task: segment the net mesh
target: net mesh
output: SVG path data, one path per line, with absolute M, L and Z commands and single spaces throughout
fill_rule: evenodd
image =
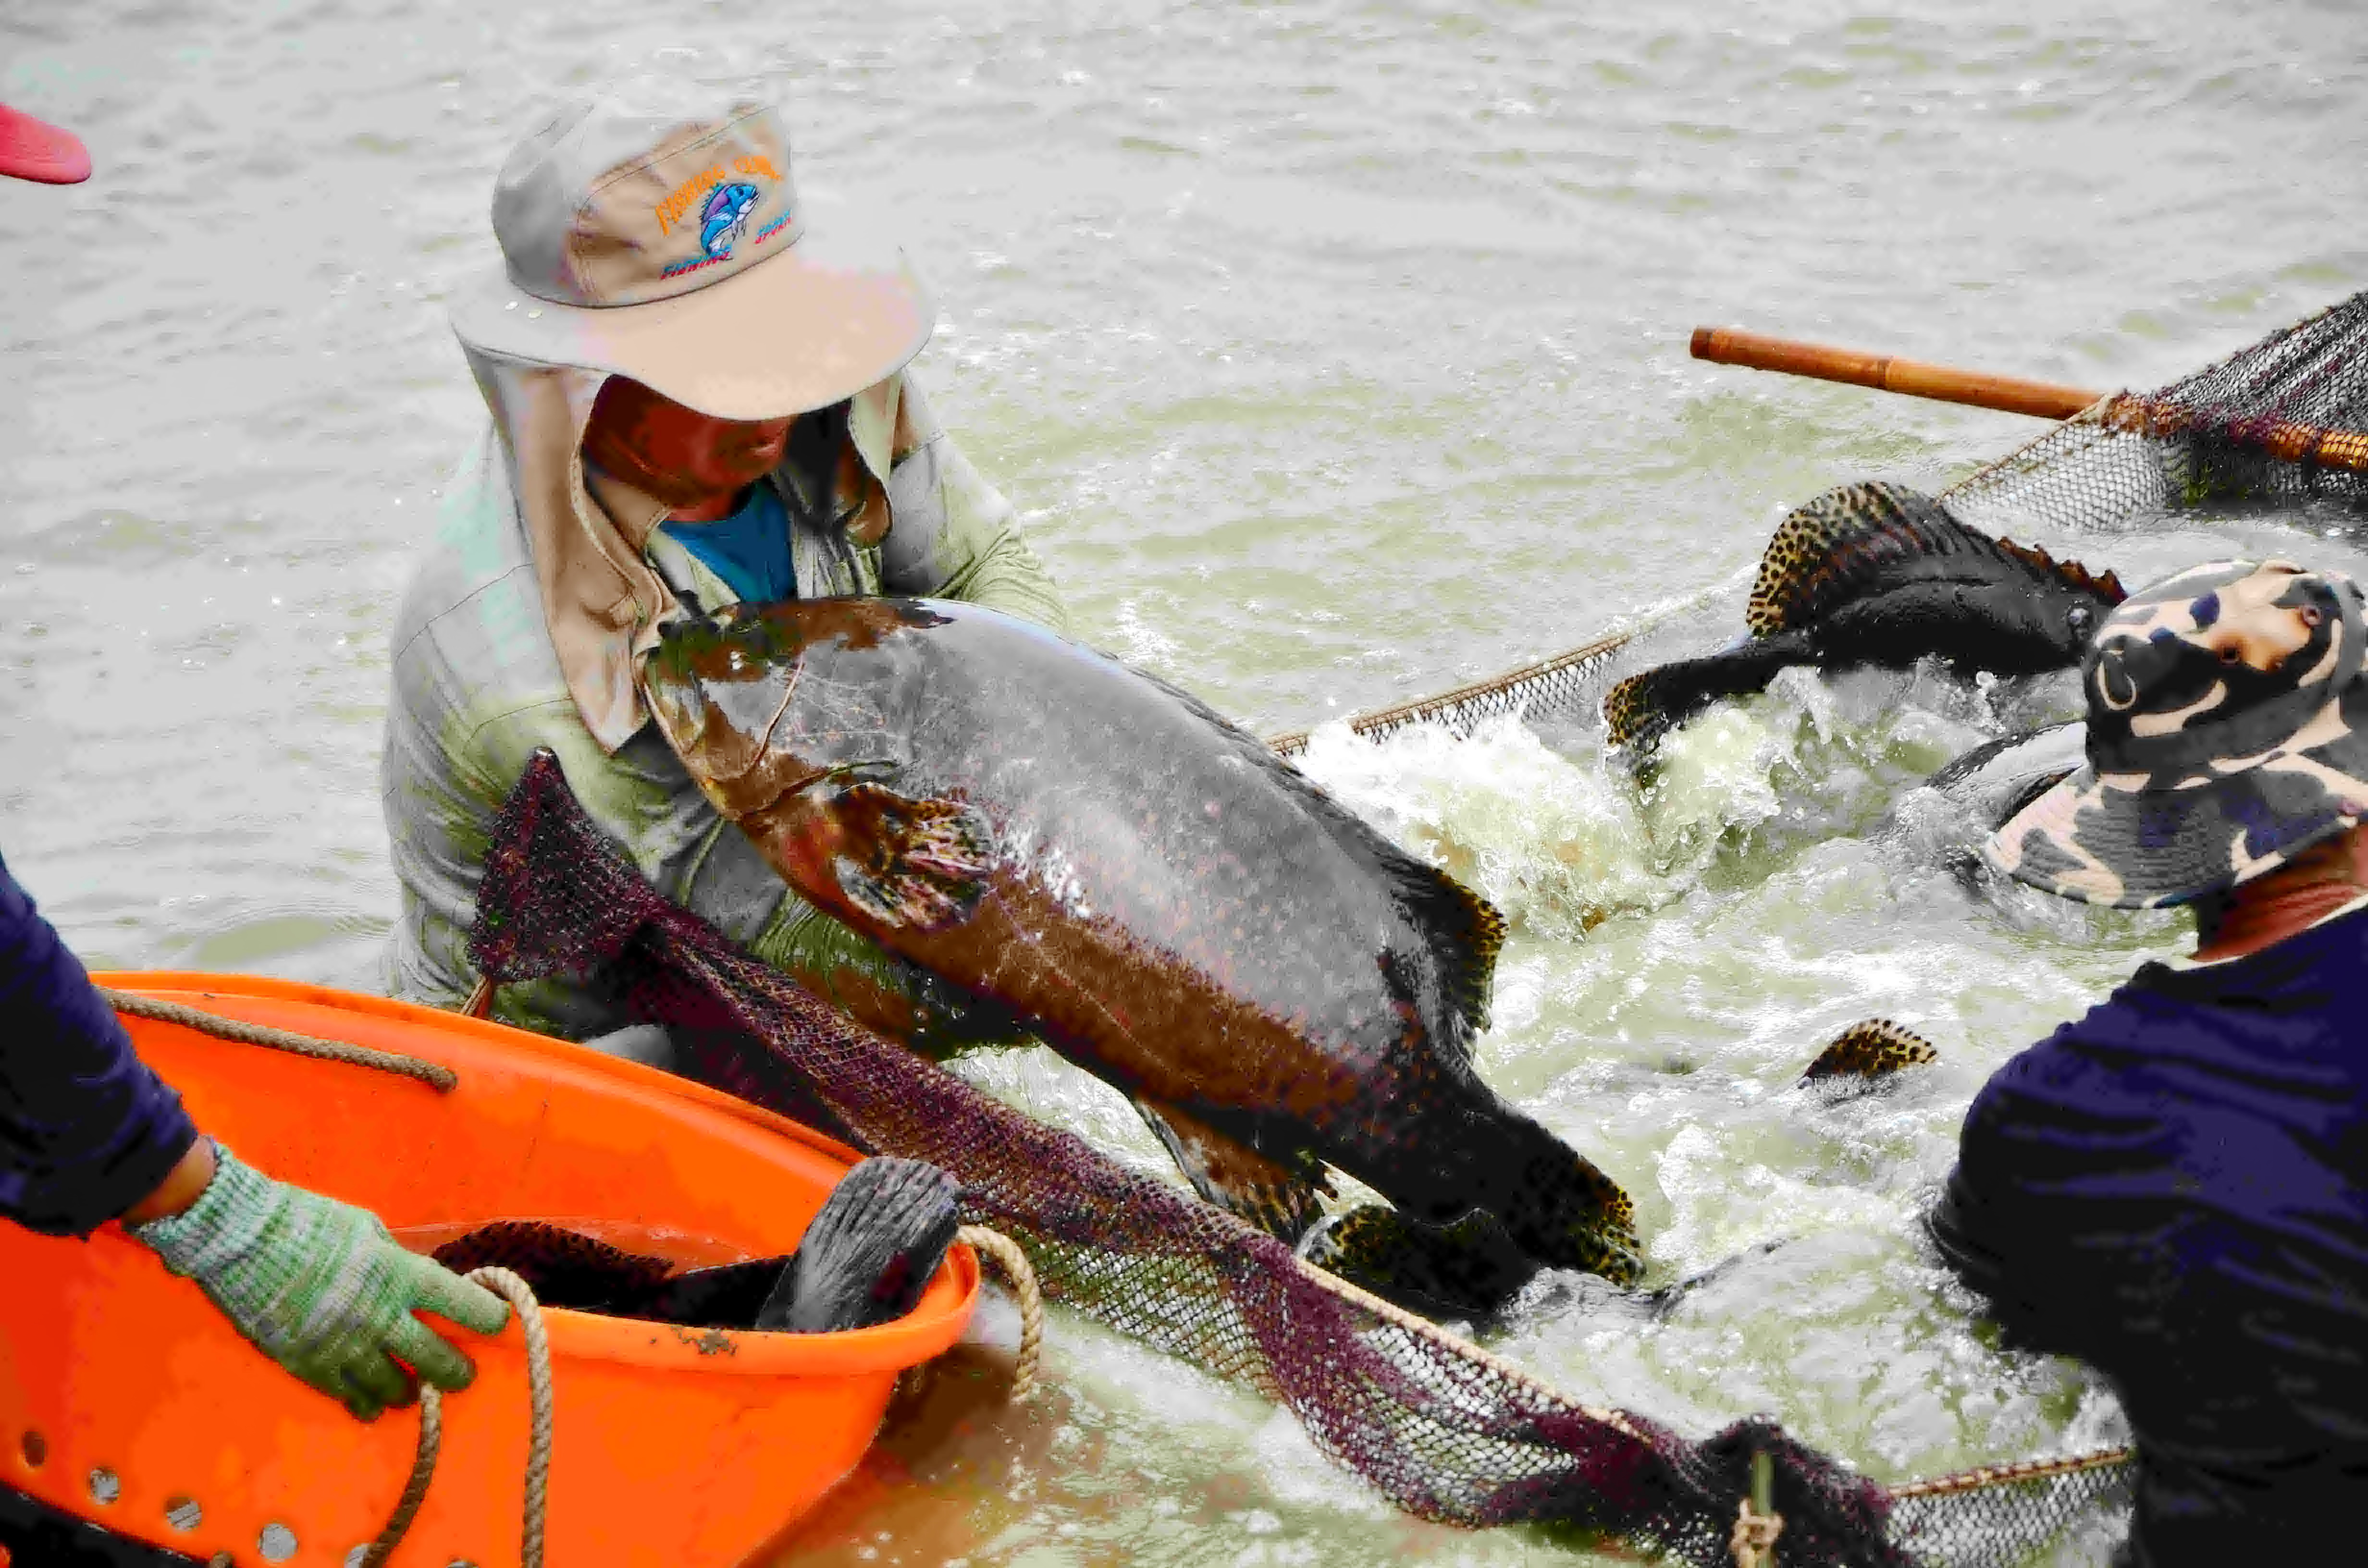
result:
M 2152 393 L 2110 397 L 1947 489 L 1941 499 L 1975 526 L 2000 527 L 2033 517 L 2070 530 L 2105 530 L 2169 508 L 2191 506 L 2261 504 L 2292 506 L 2322 500 L 2357 507 L 2368 495 L 2368 292 L 2362 292 Z
M 1346 722 L 1354 733 L 1374 739 L 1418 723 L 1438 723 L 1461 730 L 1486 718 L 1514 712 L 1546 714 L 1581 711 L 1598 687 L 1600 670 L 1634 635 L 1624 631 L 1605 635 L 1581 647 L 1439 694 L 1354 716 Z M 1267 744 L 1280 755 L 1293 756 L 1305 750 L 1310 732 L 1301 731 L 1270 737 Z

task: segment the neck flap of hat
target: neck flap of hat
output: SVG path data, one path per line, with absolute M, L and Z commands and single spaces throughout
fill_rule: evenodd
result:
M 532 553 L 544 617 L 567 687 L 586 727 L 604 751 L 612 755 L 645 723 L 649 714 L 637 684 L 639 658 L 656 644 L 660 627 L 686 613 L 643 555 L 649 535 L 665 513 L 659 503 L 604 475 L 598 499 L 587 488 L 582 440 L 606 371 L 514 360 L 464 343 L 462 347 L 501 438 L 504 478 Z M 925 437 L 928 416 L 896 374 L 856 395 L 848 411 L 848 447 L 855 461 L 875 483 L 885 530 L 885 487 L 894 460 Z

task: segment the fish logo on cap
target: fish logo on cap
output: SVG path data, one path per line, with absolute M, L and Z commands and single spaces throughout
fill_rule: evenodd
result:
M 760 199 L 757 187 L 746 181 L 727 183 L 716 188 L 708 198 L 700 212 L 700 244 L 707 257 L 718 260 L 729 258 L 734 245 L 745 233 L 749 217 Z

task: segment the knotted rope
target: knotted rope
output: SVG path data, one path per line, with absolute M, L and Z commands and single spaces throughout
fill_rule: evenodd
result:
M 448 1068 L 422 1059 L 233 1019 L 173 1002 L 112 988 L 98 987 L 99 993 L 116 1012 L 184 1027 L 219 1038 L 271 1048 L 317 1059 L 345 1062 L 416 1079 L 444 1093 L 457 1085 L 458 1076 Z
M 471 1271 L 466 1278 L 507 1298 L 518 1314 L 525 1341 L 529 1397 L 529 1442 L 524 1485 L 520 1568 L 542 1568 L 548 1475 L 552 1432 L 552 1389 L 547 1335 L 537 1300 L 524 1278 L 508 1269 L 488 1265 Z M 407 1533 L 433 1480 L 441 1440 L 441 1396 L 437 1389 L 423 1384 L 420 1391 L 421 1430 L 412 1472 L 385 1528 L 363 1552 L 357 1568 L 379 1568 Z
M 1781 1516 L 1756 1512 L 1749 1498 L 1738 1502 L 1738 1516 L 1730 1539 L 1730 1547 L 1737 1568 L 1767 1568 L 1772 1562 L 1772 1551 L 1783 1527 Z
M 1754 1450 L 1751 1457 L 1749 1494 L 1738 1502 L 1737 1517 L 1728 1543 L 1736 1568 L 1774 1568 L 1773 1549 L 1784 1521 L 1775 1513 L 1772 1501 L 1773 1460 L 1765 1449 Z

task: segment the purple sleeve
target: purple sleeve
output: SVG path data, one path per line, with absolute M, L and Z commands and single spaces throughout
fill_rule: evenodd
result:
M 81 966 L 0 861 L 0 1214 L 45 1233 L 85 1235 L 154 1190 L 191 1145 L 196 1134 L 177 1096 L 137 1058 L 129 1037 Z

